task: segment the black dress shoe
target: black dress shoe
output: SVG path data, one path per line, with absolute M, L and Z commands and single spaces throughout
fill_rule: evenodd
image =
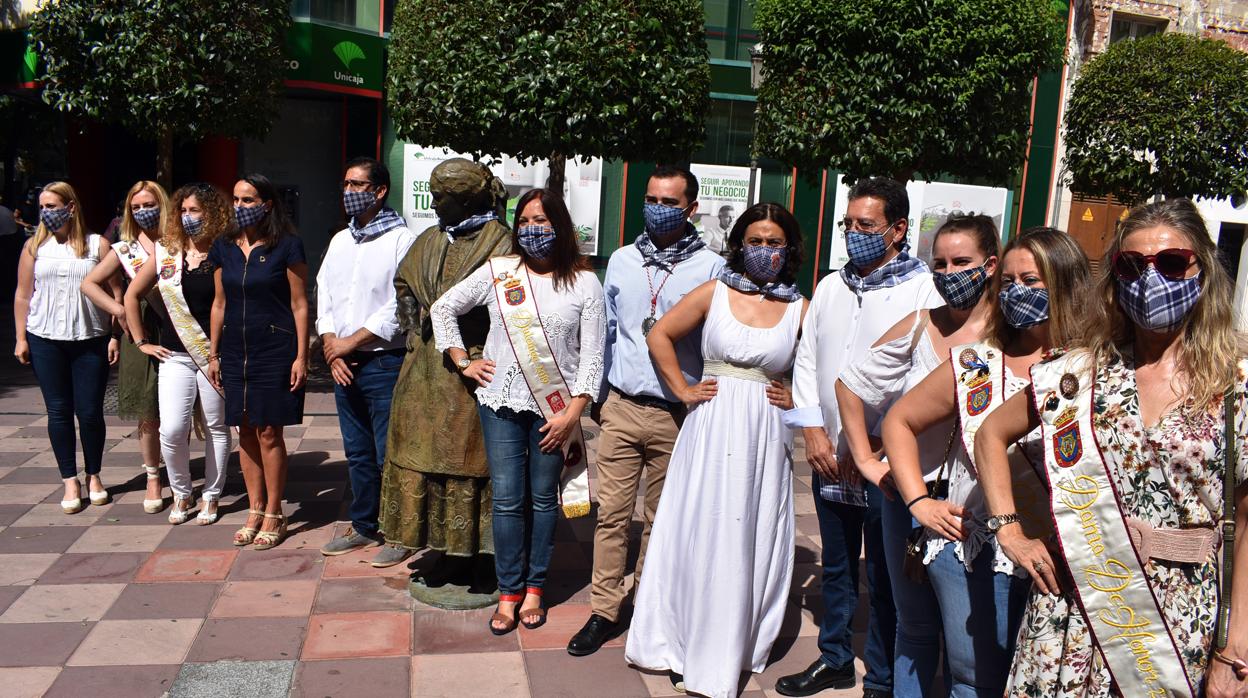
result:
M 595 653 L 604 643 L 617 635 L 621 629 L 619 623 L 611 621 L 602 616 L 592 613 L 590 618 L 582 628 L 569 642 L 567 649 L 568 653 L 573 656 L 585 656 Z
M 838 668 L 831 668 L 821 660 L 817 660 L 802 672 L 782 677 L 776 681 L 776 692 L 786 696 L 810 696 L 826 689 L 851 689 L 856 683 L 854 668 L 852 662 Z
M 893 698 L 893 693 L 891 690 L 887 690 L 870 688 L 864 688 L 863 698 Z

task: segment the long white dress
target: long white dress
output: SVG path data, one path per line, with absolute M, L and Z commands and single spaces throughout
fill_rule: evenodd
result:
M 794 517 L 791 477 L 793 435 L 782 422 L 782 410 L 769 404 L 764 381 L 720 374 L 716 397 L 692 409 L 678 434 L 654 524 L 626 648 L 627 661 L 641 668 L 683 674 L 686 691 L 717 698 L 737 695 L 741 671 L 762 672 L 781 626 L 787 603 L 794 558 Z M 779 323 L 771 328 L 752 328 L 737 321 L 729 307 L 727 286 L 717 283 L 702 334 L 702 352 L 709 369 L 715 361 L 756 368 L 770 374 L 784 374 L 793 364 L 801 316 L 801 300 L 792 303 Z

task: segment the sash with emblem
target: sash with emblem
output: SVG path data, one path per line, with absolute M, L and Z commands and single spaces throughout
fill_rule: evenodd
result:
M 183 256 L 182 252 L 174 253 L 157 244 L 155 250 L 155 256 L 158 261 L 157 288 L 172 324 L 180 340 L 200 370 L 205 371 L 209 362 L 210 342 L 202 327 L 192 314 L 184 295 L 181 283 Z
M 951 348 L 951 362 L 954 371 L 956 398 L 962 442 L 969 460 L 974 466 L 974 439 L 979 428 L 988 415 L 1005 401 L 1005 368 L 1003 354 L 998 348 L 983 342 L 958 346 Z M 1044 539 L 1053 533 L 1047 504 L 1049 500 L 1039 473 L 1016 442 L 1008 450 L 1015 502 L 1021 525 L 1029 537 Z
M 1077 597 L 1095 643 L 1123 696 L 1194 696 L 1197 692 L 1188 679 L 1177 645 L 1173 639 L 1144 570 L 1144 561 L 1132 541 L 1116 490 L 1097 443 L 1093 424 L 1093 381 L 1088 375 L 1086 354 L 1061 356 L 1035 365 L 1030 373 L 1045 446 L 1045 470 L 1050 484 L 1051 510 L 1064 556 L 1073 576 Z
M 555 359 L 541 321 L 526 268 L 518 256 L 492 258 L 490 262 L 498 306 L 509 341 L 527 384 L 544 417 L 548 420 L 564 411 L 570 403 L 572 395 Z M 568 519 L 586 515 L 590 512 L 590 494 L 584 435 L 578 420 L 570 436 L 563 445 L 564 469 L 561 478 L 560 494 L 563 513 Z
M 111 246 L 117 255 L 127 279 L 132 281 L 149 256 L 146 250 L 138 241 L 132 242 L 119 241 Z

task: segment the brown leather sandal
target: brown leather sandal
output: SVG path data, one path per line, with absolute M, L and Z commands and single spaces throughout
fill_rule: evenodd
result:
M 535 630 L 545 624 L 547 617 L 547 610 L 543 605 L 539 607 L 520 611 L 520 621 L 528 630 Z M 542 589 L 538 588 L 530 587 L 526 589 L 526 594 L 536 596 L 540 599 L 542 595 Z
M 517 604 L 510 616 L 505 615 L 500 612 L 494 613 L 489 621 L 489 628 L 493 635 L 500 636 L 512 632 L 517 627 L 517 611 L 519 604 L 523 599 L 523 594 L 500 594 L 499 599 L 500 603 L 505 602 L 513 603 Z M 501 623 L 502 627 L 496 627 L 495 623 Z

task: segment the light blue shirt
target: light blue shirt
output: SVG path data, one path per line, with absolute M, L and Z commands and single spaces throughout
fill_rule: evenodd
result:
M 610 385 L 631 396 L 646 396 L 677 402 L 676 398 L 661 381 L 652 362 L 642 329 L 642 323 L 651 313 L 652 286 L 658 293 L 654 314 L 659 318 L 689 292 L 709 280 L 716 278 L 726 261 L 705 247 L 688 259 L 677 263 L 670 278 L 667 272 L 652 266 L 643 268 L 641 253 L 631 244 L 619 249 L 610 256 L 605 277 L 604 290 L 607 320 L 607 329 L 605 357 L 607 381 L 598 398 L 604 401 Z M 701 333 L 699 328 L 675 344 L 678 362 L 686 380 L 692 383 L 702 380 Z

